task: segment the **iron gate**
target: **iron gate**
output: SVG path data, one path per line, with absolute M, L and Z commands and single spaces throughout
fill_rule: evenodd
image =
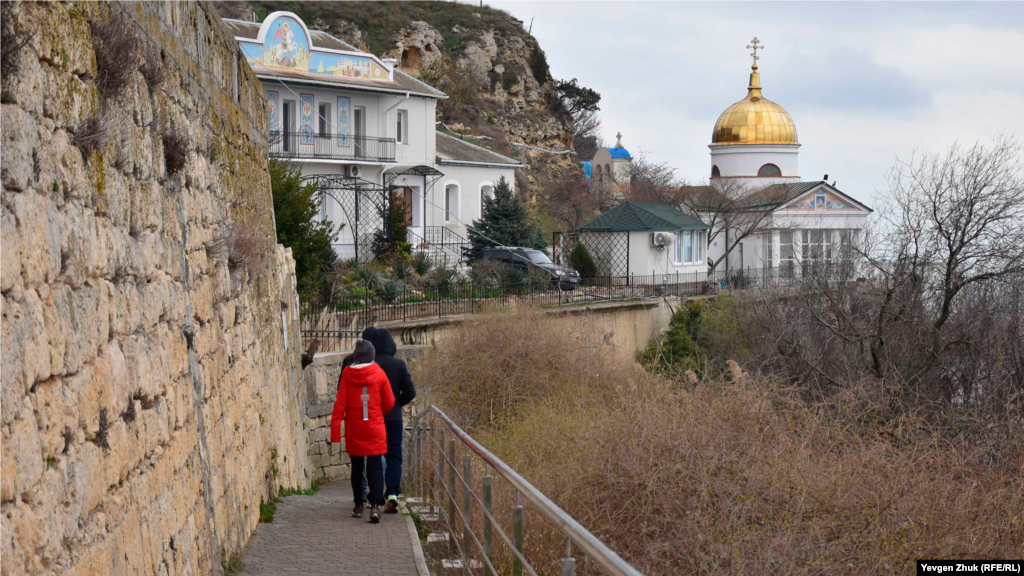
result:
M 334 223 L 345 225 L 337 234 L 341 245 L 352 244 L 352 255 L 361 263 L 374 258 L 374 248 L 390 247 L 394 240 L 393 218 L 394 200 L 391 188 L 359 178 L 336 175 L 315 175 L 304 177 L 303 181 L 314 185 L 321 198 L 321 218 L 330 218 Z M 337 208 L 332 215 L 329 209 L 332 205 Z

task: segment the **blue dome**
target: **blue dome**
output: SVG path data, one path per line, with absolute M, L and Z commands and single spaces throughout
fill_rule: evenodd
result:
M 620 147 L 614 148 L 608 148 L 612 158 L 631 159 L 630 153 L 624 148 Z

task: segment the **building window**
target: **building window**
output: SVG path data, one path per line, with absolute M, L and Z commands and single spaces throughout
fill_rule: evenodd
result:
M 480 188 L 480 204 L 479 215 L 482 216 L 483 208 L 485 199 L 494 197 L 494 190 L 492 184 L 482 184 Z
M 682 231 L 677 231 L 675 234 L 675 245 L 673 249 L 674 262 L 677 264 L 682 264 L 682 235 L 685 233 Z
M 717 165 L 713 165 L 711 173 L 711 178 L 716 178 L 721 176 L 720 171 Z
M 759 169 L 758 174 L 759 177 L 779 177 L 782 175 L 780 170 L 778 166 L 769 163 L 764 165 Z
M 683 231 L 683 253 L 684 261 L 688 263 L 693 262 L 693 243 L 692 239 L 693 235 L 693 231 Z
M 330 104 L 324 103 L 320 103 L 318 109 L 318 118 L 319 136 L 324 137 L 328 137 L 330 134 L 330 125 L 328 119 L 330 116 Z
M 407 132 L 408 128 L 408 110 L 397 110 L 396 136 L 397 142 L 403 144 L 408 144 L 408 136 Z
M 782 231 L 780 234 L 780 267 L 785 275 L 792 276 L 795 269 L 795 252 L 793 244 L 794 233 L 791 231 Z
M 458 194 L 459 190 L 457 184 L 448 184 L 445 188 L 445 201 L 444 205 L 445 217 L 445 222 L 450 222 L 458 218 Z
M 598 163 L 595 167 L 594 174 L 596 177 L 597 182 L 602 182 L 603 180 L 602 170 L 602 166 Z
M 700 263 L 704 262 L 704 246 L 707 234 L 702 231 L 694 231 L 694 238 L 695 254 L 694 263 Z

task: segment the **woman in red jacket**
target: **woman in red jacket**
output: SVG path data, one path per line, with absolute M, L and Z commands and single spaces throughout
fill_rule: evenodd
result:
M 387 436 L 383 416 L 393 408 L 395 401 L 387 376 L 381 368 L 374 363 L 374 349 L 371 343 L 364 340 L 358 340 L 352 356 L 352 364 L 343 368 L 331 422 L 331 443 L 341 442 L 341 423 L 345 424 L 345 449 L 351 460 L 351 480 L 355 506 L 352 517 L 361 518 L 364 510 L 362 482 L 365 467 L 369 491 L 369 502 L 371 509 L 370 522 L 375 523 L 379 522 L 383 498 L 382 455 L 387 452 Z

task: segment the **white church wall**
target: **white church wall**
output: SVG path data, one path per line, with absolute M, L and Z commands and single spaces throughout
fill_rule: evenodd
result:
M 482 216 L 482 188 L 489 187 L 490 193 L 503 176 L 515 193 L 514 168 L 463 166 L 440 164 L 437 168 L 445 174 L 436 185 L 439 207 L 433 209 L 432 219 L 427 225 L 444 225 L 464 237 L 468 235 L 465 227 Z M 456 184 L 459 188 L 459 199 L 457 217 L 444 221 L 444 184 Z
M 764 164 L 774 164 L 779 167 L 783 177 L 779 179 L 770 179 L 780 181 L 794 181 L 799 180 L 799 168 L 798 159 L 800 145 L 738 145 L 713 145 L 709 147 L 711 151 L 711 165 L 718 167 L 721 177 L 751 177 L 767 182 L 769 178 L 757 178 L 758 171 Z

